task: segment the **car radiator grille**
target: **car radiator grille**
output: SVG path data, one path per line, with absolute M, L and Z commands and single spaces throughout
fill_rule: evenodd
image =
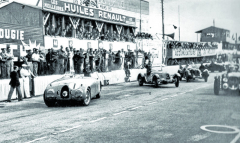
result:
M 233 86 L 238 86 L 239 84 L 239 78 L 237 77 L 229 77 L 228 80 L 228 84 L 230 87 Z

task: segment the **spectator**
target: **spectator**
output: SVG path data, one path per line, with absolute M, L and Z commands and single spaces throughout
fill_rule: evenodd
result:
M 26 49 L 27 55 L 25 56 L 27 60 L 27 64 L 30 68 L 30 69 L 33 73 L 33 67 L 32 60 L 32 56 L 33 52 L 32 54 L 31 49 L 27 50 Z
M 46 55 L 47 71 L 48 74 L 53 74 L 52 61 L 52 49 L 48 49 L 48 53 Z
M 6 48 L 1 48 L 2 52 L 0 55 L 1 57 L 1 78 L 6 78 L 6 73 L 7 75 L 6 71 L 8 71 L 6 69 L 7 65 L 6 67 L 7 55 L 5 49 Z
M 67 58 L 67 55 L 65 51 L 64 50 L 63 46 L 62 45 L 59 51 L 59 57 L 57 61 L 58 61 L 58 65 L 59 71 L 60 74 L 64 74 L 64 64 L 66 63 L 64 63 Z
M 6 66 L 7 72 L 7 77 L 10 78 L 10 74 L 13 70 L 13 65 L 14 63 L 13 62 L 14 56 L 11 52 L 10 46 L 8 44 L 7 49 L 7 54 L 6 52 L 7 58 L 6 64 L 7 68 Z
M 22 68 L 20 71 L 21 76 L 23 80 L 24 97 L 25 98 L 30 98 L 31 96 L 30 97 L 30 92 L 29 87 L 30 89 L 29 84 L 29 78 L 32 78 L 29 76 L 31 76 L 35 77 L 33 73 L 28 69 L 28 65 L 24 64 L 23 63 Z
M 79 52 L 79 50 L 77 50 L 77 53 L 74 57 L 74 61 L 76 61 L 76 73 L 81 74 L 83 73 L 83 65 L 84 59 L 83 50 L 81 47 Z
M 11 86 L 8 96 L 7 102 L 11 102 L 12 95 L 15 89 L 16 88 L 18 96 L 18 101 L 22 101 L 22 94 L 20 86 L 19 76 L 18 72 L 18 68 L 19 67 L 15 66 L 13 71 L 11 72 L 10 77 L 11 79 L 9 85 Z
M 36 77 L 38 74 L 38 65 L 40 61 L 40 56 L 38 52 L 38 49 L 34 48 L 34 52 L 32 56 L 33 69 L 33 73 Z
M 40 60 L 39 67 L 39 74 L 43 75 L 46 74 L 45 65 L 46 61 L 45 58 L 46 60 L 44 52 L 40 50 L 39 51 Z

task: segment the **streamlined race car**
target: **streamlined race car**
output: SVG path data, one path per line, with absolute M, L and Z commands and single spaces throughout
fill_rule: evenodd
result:
M 204 72 L 201 72 L 201 70 L 194 68 L 188 68 L 190 67 L 186 68 L 180 69 L 179 68 L 178 73 L 181 75 L 180 80 L 182 80 L 182 78 L 185 78 L 187 83 L 188 81 L 189 83 L 190 79 L 196 80 L 195 79 L 199 78 L 197 79 L 204 79 L 205 83 L 206 81 L 207 83 L 209 75 L 209 71 L 206 69 L 202 71 Z
M 229 67 L 229 70 L 225 73 L 220 76 L 215 76 L 214 79 L 214 93 L 215 95 L 219 95 L 220 90 L 222 89 L 224 91 L 233 90 L 237 91 L 235 90 L 238 90 L 240 95 L 240 72 L 238 72 L 238 68 L 239 66 L 237 65 L 235 66 Z
M 145 83 L 146 84 L 154 84 L 156 88 L 157 87 L 160 85 L 165 84 L 171 83 L 176 85 L 175 86 L 175 87 L 179 87 L 179 83 L 180 75 L 177 73 L 176 73 L 172 76 L 171 77 L 169 73 L 168 73 L 156 70 L 152 70 L 151 74 L 147 75 L 147 73 L 141 74 L 143 73 L 139 73 L 137 78 L 139 85 L 140 86 L 141 86 Z
M 47 86 L 44 92 L 44 94 L 43 98 L 45 103 L 48 107 L 52 107 L 56 105 L 54 104 L 57 102 L 61 103 L 65 101 L 71 100 L 80 101 L 83 105 L 87 106 L 89 105 L 92 98 L 100 98 L 101 94 L 101 90 L 102 86 L 101 87 L 101 82 L 98 78 L 79 76 L 74 76 L 76 75 L 70 73 L 66 73 L 63 77 L 59 79 L 54 81 Z

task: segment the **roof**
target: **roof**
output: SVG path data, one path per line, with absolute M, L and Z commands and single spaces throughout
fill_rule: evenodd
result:
M 34 6 L 36 5 L 31 5 L 27 4 L 14 1 L 11 2 L 2 4 L 1 6 L 0 4 L 0 9 L 13 3 L 15 3 L 26 6 L 38 9 L 41 9 L 42 11 L 42 7 Z
M 206 29 L 213 28 L 220 29 L 226 31 L 231 31 L 226 29 L 215 27 L 216 26 L 211 26 L 206 28 L 205 28 L 201 30 L 194 32 L 197 33 L 202 33 L 202 31 Z

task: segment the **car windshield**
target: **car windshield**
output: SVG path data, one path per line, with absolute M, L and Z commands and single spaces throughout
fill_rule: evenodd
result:
M 75 77 L 75 72 L 72 72 L 69 71 L 65 72 L 65 73 L 63 77 Z

